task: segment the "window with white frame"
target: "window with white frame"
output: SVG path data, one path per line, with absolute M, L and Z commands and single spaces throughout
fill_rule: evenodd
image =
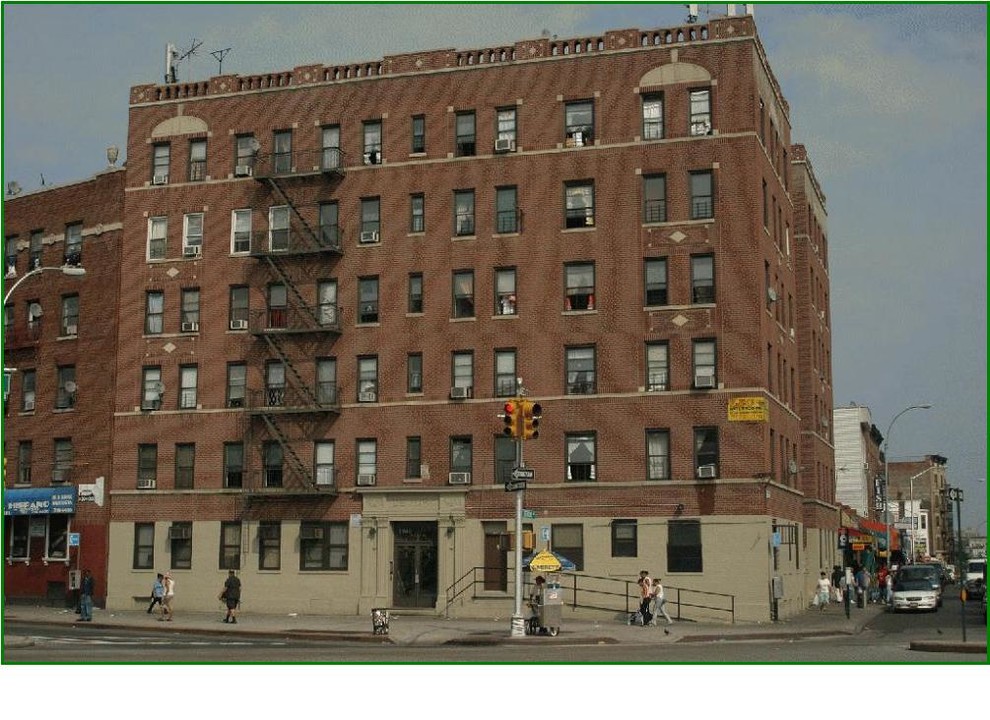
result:
M 565 184 L 565 227 L 569 229 L 591 227 L 595 225 L 595 211 L 594 182 L 585 180 L 581 181 L 569 182 Z
M 149 260 L 161 260 L 166 258 L 167 248 L 167 217 L 151 217 L 148 221 L 148 237 L 147 252 Z
M 358 394 L 357 401 L 371 403 L 378 402 L 378 360 L 377 356 L 366 356 L 358 358 L 357 377 Z
M 472 389 L 474 384 L 473 379 L 473 352 L 467 351 L 452 353 L 452 388 L 464 388 L 468 390 Z
M 206 179 L 207 140 L 203 139 L 191 140 L 189 146 L 189 181 L 202 181 Z
M 567 394 L 593 394 L 597 392 L 596 385 L 595 350 L 594 346 L 581 346 L 565 348 L 566 384 Z
M 342 159 L 340 147 L 340 129 L 338 125 L 324 126 L 321 131 L 321 139 L 322 153 L 321 166 L 323 170 L 332 170 L 342 167 Z
M 314 452 L 314 478 L 318 486 L 335 486 L 335 443 L 332 441 L 320 441 L 315 443 Z
M 200 292 L 199 288 L 186 288 L 181 291 L 181 325 L 180 329 L 184 332 L 191 332 L 198 331 L 200 319 Z
M 712 339 L 697 339 L 692 342 L 693 353 L 694 387 L 699 388 L 714 388 L 717 382 L 716 369 L 716 341 Z
M 192 254 L 197 255 L 202 255 L 203 235 L 203 227 L 204 213 L 191 213 L 184 215 L 183 244 L 183 254 L 186 255 Z
M 495 290 L 495 315 L 515 315 L 517 311 L 516 280 L 516 268 L 501 268 L 495 270 L 494 286 Z
M 670 386 L 669 379 L 669 348 L 667 342 L 652 342 L 646 344 L 646 388 L 648 392 L 659 392 L 668 390 Z
M 517 354 L 515 349 L 495 350 L 494 366 L 495 374 L 495 397 L 510 397 L 515 394 L 516 386 L 516 358 Z
M 708 135 L 712 134 L 711 109 L 711 92 L 708 88 L 699 90 L 694 90 L 689 93 L 690 111 L 690 132 L 691 136 Z
M 565 106 L 565 147 L 579 147 L 591 144 L 594 136 L 594 103 L 590 100 L 568 102 Z
M 663 480 L 670 479 L 670 439 L 668 430 L 651 429 L 646 431 L 647 459 L 647 480 Z
M 356 443 L 356 467 L 358 475 L 366 475 L 375 476 L 377 472 L 377 441 L 374 439 L 358 439 Z
M 169 182 L 170 154 L 170 145 L 167 143 L 161 143 L 153 145 L 152 171 L 152 177 L 151 179 L 153 184 L 165 184 Z
M 165 387 L 162 381 L 161 366 L 147 366 L 142 369 L 142 385 L 141 410 L 157 410 L 161 409 Z
M 197 403 L 198 367 L 195 365 L 180 366 L 180 382 L 179 405 L 179 409 L 196 409 Z
M 241 361 L 227 364 L 227 375 L 226 406 L 230 408 L 244 408 L 246 400 L 246 385 L 247 365 Z
M 586 432 L 584 433 L 568 433 L 565 437 L 567 462 L 566 475 L 566 481 L 596 481 L 596 437 L 594 432 Z
M 232 229 L 231 244 L 231 252 L 234 254 L 242 254 L 249 253 L 251 249 L 252 239 L 252 213 L 251 209 L 240 209 L 232 211 L 231 227 Z
M 269 208 L 269 250 L 273 252 L 287 251 L 290 246 L 290 208 L 287 206 L 274 206 Z
M 596 310 L 595 295 L 595 267 L 593 263 L 570 263 L 564 266 L 565 288 L 565 311 Z
M 658 140 L 664 138 L 663 119 L 663 95 L 658 93 L 653 94 L 647 94 L 642 97 L 642 104 L 643 140 Z
M 499 108 L 496 111 L 496 151 L 507 151 L 514 150 L 517 138 L 517 111 L 515 107 Z

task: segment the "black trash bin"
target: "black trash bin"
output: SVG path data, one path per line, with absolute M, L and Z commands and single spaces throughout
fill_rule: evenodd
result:
M 387 608 L 372 608 L 371 615 L 374 635 L 389 635 L 389 613 Z

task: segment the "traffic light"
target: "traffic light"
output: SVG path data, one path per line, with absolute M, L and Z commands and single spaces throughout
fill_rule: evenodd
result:
M 539 438 L 539 427 L 542 416 L 542 409 L 540 404 L 527 400 L 522 400 L 523 429 L 523 439 L 528 440 Z
M 520 437 L 520 431 L 521 403 L 516 400 L 505 401 L 502 414 L 500 414 L 504 421 L 503 435 L 514 439 Z

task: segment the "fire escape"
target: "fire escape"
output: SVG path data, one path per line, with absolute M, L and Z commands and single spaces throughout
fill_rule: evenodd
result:
M 322 268 L 342 255 L 338 225 L 322 226 L 310 198 L 335 186 L 344 175 L 339 148 L 325 148 L 321 150 L 257 155 L 250 170 L 255 180 L 265 186 L 282 216 L 274 223 L 271 209 L 268 230 L 251 234 L 250 255 L 262 262 L 269 292 L 266 309 L 249 312 L 248 331 L 264 345 L 264 389 L 248 391 L 247 406 L 252 428 L 260 422 L 264 440 L 262 468 L 249 485 L 249 497 L 281 497 L 312 494 L 334 496 L 337 490 L 332 467 L 318 467 L 300 457 L 300 443 L 311 445 L 323 435 L 320 429 L 337 417 L 339 409 L 336 375 L 330 380 L 322 378 L 316 360 L 317 348 L 335 340 L 341 332 L 340 309 L 336 302 L 321 301 L 315 294 L 314 268 Z M 278 287 L 280 296 L 274 303 L 271 288 Z

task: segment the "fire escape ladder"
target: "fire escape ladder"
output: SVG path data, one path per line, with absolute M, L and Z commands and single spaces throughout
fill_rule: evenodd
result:
M 320 239 L 303 216 L 298 210 L 287 194 L 279 184 L 275 177 L 269 176 L 266 180 L 275 193 L 290 210 L 305 231 L 306 237 L 311 241 L 311 246 L 315 249 L 321 247 Z
M 311 327 L 319 324 L 315 308 L 306 303 L 295 284 L 283 266 L 283 260 L 273 255 L 266 255 L 265 258 L 269 266 L 275 274 L 289 290 L 295 301 L 295 307 L 311 321 Z
M 313 390 L 300 375 L 294 364 L 277 336 L 272 334 L 265 334 L 263 336 L 270 349 L 279 357 L 288 371 L 287 379 L 290 385 L 300 398 L 306 402 L 308 407 L 316 407 L 319 403 Z
M 275 417 L 267 414 L 261 416 L 269 431 L 275 438 L 283 450 L 283 455 L 289 467 L 290 474 L 303 479 L 307 487 L 314 486 L 314 481 L 312 475 L 292 446 L 287 436 L 278 423 Z

